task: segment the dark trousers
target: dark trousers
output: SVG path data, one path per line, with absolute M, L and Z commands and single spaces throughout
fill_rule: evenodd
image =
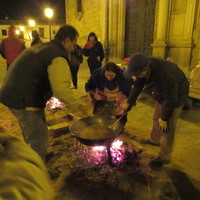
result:
M 91 74 L 97 69 L 101 67 L 101 62 L 88 62 L 88 65 L 90 70 L 90 74 Z
M 77 87 L 78 78 L 77 77 L 78 72 L 80 65 L 71 65 L 70 68 L 71 68 L 72 80 L 74 87 Z

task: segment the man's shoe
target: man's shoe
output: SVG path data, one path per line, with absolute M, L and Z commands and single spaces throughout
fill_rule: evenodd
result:
M 160 167 L 164 165 L 165 164 L 169 164 L 170 162 L 170 160 L 162 159 L 162 158 L 158 156 L 159 157 L 157 157 L 150 162 L 150 166 L 156 167 Z
M 155 146 L 160 146 L 160 144 L 158 143 L 154 143 L 149 140 L 151 139 L 144 139 L 144 138 L 140 140 L 140 143 L 143 144 L 149 144 Z

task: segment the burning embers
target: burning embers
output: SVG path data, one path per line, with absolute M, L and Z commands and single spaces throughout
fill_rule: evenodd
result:
M 51 111 L 60 110 L 64 109 L 65 108 L 65 104 L 59 101 L 57 98 L 53 97 L 48 101 L 47 101 L 46 105 Z
M 85 161 L 90 164 L 97 165 L 108 163 L 110 162 L 111 164 L 116 166 L 119 165 L 123 164 L 130 156 L 134 154 L 135 149 L 133 146 L 126 143 L 118 139 L 116 139 L 111 143 L 110 147 L 108 146 L 88 146 L 81 144 L 79 146 L 77 152 L 79 157 L 83 159 Z

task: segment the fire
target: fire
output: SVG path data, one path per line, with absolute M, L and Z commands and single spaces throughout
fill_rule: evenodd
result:
M 63 109 L 65 106 L 65 104 L 59 101 L 57 98 L 53 97 L 48 101 L 47 101 L 46 105 L 48 106 L 50 110 L 59 109 Z
M 108 156 L 107 147 L 105 146 L 97 146 L 89 147 L 84 145 L 83 144 L 79 150 L 78 149 L 79 153 L 78 155 L 83 159 L 87 161 L 88 163 L 96 165 L 97 165 L 109 162 L 108 161 Z M 112 159 L 112 164 L 119 165 L 123 163 L 127 157 L 128 153 L 134 152 L 133 151 L 134 149 L 128 145 L 123 143 L 124 142 L 118 139 L 117 139 L 111 144 L 110 149 L 110 151 Z

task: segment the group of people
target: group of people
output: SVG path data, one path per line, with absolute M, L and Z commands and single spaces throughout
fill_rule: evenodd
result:
M 85 85 L 85 89 L 88 95 L 89 101 L 94 107 L 93 113 L 102 115 L 107 114 L 111 114 L 118 118 L 123 115 L 121 122 L 125 125 L 127 121 L 127 113 L 136 106 L 137 99 L 141 92 L 145 92 L 155 98 L 155 109 L 153 117 L 153 126 L 150 138 L 142 141 L 144 144 L 160 145 L 160 149 L 158 157 L 152 161 L 152 163 L 161 165 L 169 163 L 172 150 L 175 133 L 176 123 L 188 94 L 189 86 L 188 81 L 182 70 L 175 64 L 160 58 L 150 57 L 142 53 L 138 53 L 131 56 L 127 68 L 125 72 L 114 63 L 108 62 L 105 66 L 101 67 L 104 56 L 103 49 L 101 44 L 94 33 L 90 33 L 85 47 L 81 50 L 77 44 L 78 32 L 73 26 L 65 25 L 59 29 L 54 39 L 49 43 L 41 43 L 41 45 L 34 45 L 30 48 L 25 49 L 23 53 L 19 55 L 15 62 L 11 64 L 7 73 L 0 92 L 0 102 L 7 106 L 16 117 L 20 125 L 24 139 L 41 157 L 45 162 L 48 142 L 48 132 L 44 110 L 46 103 L 53 95 L 68 105 L 72 111 L 78 114 L 82 114 L 87 113 L 87 109 L 75 96 L 73 90 L 70 90 L 71 74 L 74 86 L 78 87 L 75 76 L 79 65 L 82 61 L 81 53 L 88 57 L 88 65 L 90 69 L 91 76 Z M 111 110 L 106 110 L 106 113 L 102 113 L 100 108 L 108 104 Z M 137 77 L 133 84 L 132 77 Z
M 2 57 L 6 60 L 7 67 L 7 71 L 9 67 L 14 61 L 18 56 L 18 55 L 22 53 L 22 52 L 26 47 L 24 41 L 17 37 L 16 31 L 16 27 L 14 25 L 10 25 L 8 29 L 8 37 L 4 38 L 0 46 L 0 53 Z M 34 30 L 31 32 L 32 38 L 31 46 L 38 44 L 43 43 L 41 39 L 40 38 L 39 32 L 36 30 Z

